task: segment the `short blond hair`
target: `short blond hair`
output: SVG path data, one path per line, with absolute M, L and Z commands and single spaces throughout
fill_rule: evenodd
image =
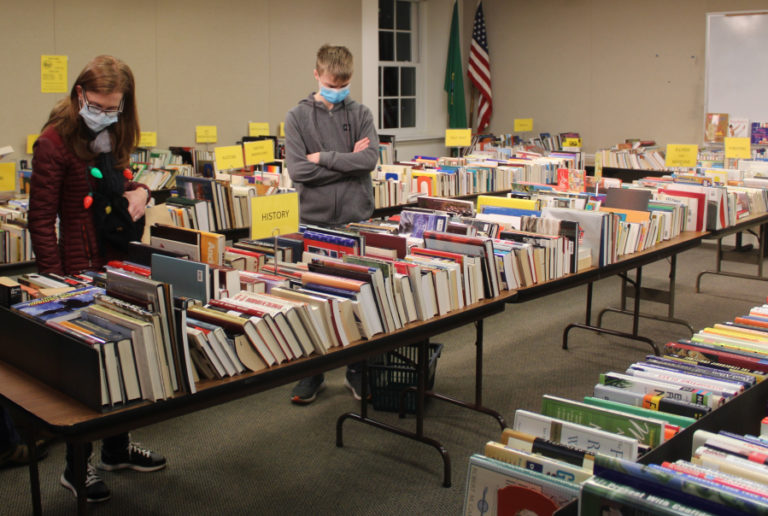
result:
M 353 57 L 350 51 L 344 46 L 334 46 L 326 44 L 317 51 L 316 66 L 316 72 L 320 75 L 326 72 L 335 78 L 339 80 L 345 81 L 350 79 L 353 73 Z

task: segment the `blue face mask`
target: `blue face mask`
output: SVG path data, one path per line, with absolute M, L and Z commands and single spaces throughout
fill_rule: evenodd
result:
M 118 113 L 110 114 L 102 112 L 98 114 L 93 113 L 88 110 L 86 104 L 79 110 L 79 114 L 82 118 L 84 122 L 93 132 L 98 133 L 110 126 L 118 121 Z
M 341 102 L 350 94 L 350 89 L 349 85 L 342 88 L 329 88 L 321 85 L 320 92 L 321 95 L 324 99 L 332 104 L 336 104 Z

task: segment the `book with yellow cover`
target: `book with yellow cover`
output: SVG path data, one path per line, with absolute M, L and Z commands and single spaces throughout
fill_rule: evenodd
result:
M 412 184 L 412 191 L 423 193 L 430 196 L 434 196 L 438 195 L 437 178 L 438 173 L 429 171 L 418 170 L 414 170 L 411 172 Z
M 648 223 L 650 219 L 650 211 L 644 211 L 609 207 L 604 205 L 600 207 L 600 211 L 611 212 L 621 214 L 623 213 L 625 222 L 640 223 Z
M 539 209 L 539 204 L 538 200 L 528 199 L 514 198 L 486 195 L 479 195 L 477 199 L 477 211 L 482 213 L 484 206 L 491 206 L 535 211 Z
M 222 265 L 225 246 L 225 236 L 222 234 L 204 231 L 200 230 L 200 258 L 202 262 L 214 265 Z

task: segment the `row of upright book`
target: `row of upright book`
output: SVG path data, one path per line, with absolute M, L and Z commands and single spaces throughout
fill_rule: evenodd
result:
M 27 225 L 28 198 L 13 198 L 0 205 L 0 264 L 24 263 L 34 259 L 34 254 L 28 232 Z
M 761 384 L 768 373 L 768 305 L 752 307 L 749 313 L 696 332 L 691 339 L 666 343 L 662 356 L 648 355 L 644 361 L 630 364 L 624 372 L 607 372 L 600 375 L 592 393 L 578 401 L 545 394 L 540 413 L 517 409 L 512 426 L 504 431 L 499 440 L 486 443 L 483 453 L 470 457 L 465 500 L 465 514 L 481 514 L 480 508 L 500 514 L 526 509 L 548 514 L 570 503 L 578 504 L 579 514 L 707 514 L 765 514 L 768 509 L 768 427 L 763 414 L 737 413 L 733 419 L 754 419 L 753 424 L 736 425 L 758 429 L 754 434 L 736 433 L 708 424 L 708 415 L 717 410 L 728 410 L 730 401 Z M 673 457 L 654 465 L 643 460 L 644 455 L 668 442 L 690 426 L 691 448 L 683 458 Z M 517 494 L 511 499 L 507 490 Z
M 453 313 L 482 300 L 496 298 L 508 291 L 539 284 L 591 267 L 613 263 L 625 254 L 644 249 L 688 229 L 699 230 L 706 216 L 691 217 L 690 197 L 700 206 L 708 198 L 703 192 L 675 199 L 669 183 L 656 189 L 668 197 L 656 197 L 652 187 L 612 188 L 597 194 L 576 191 L 589 180 L 570 169 L 558 169 L 558 186 L 516 182 L 508 196 L 479 196 L 475 202 L 420 195 L 418 204 L 389 219 L 352 223 L 338 229 L 304 226 L 295 234 L 259 241 L 245 239 L 228 246 L 224 234 L 169 224 L 150 224 L 144 241 L 131 244 L 132 253 L 121 263 L 110 263 L 108 272 L 126 274 L 169 287 L 169 304 L 178 296 L 201 306 L 187 309 L 237 312 L 242 320 L 260 319 L 255 331 L 247 321 L 238 327 L 233 321 L 221 321 L 218 339 L 204 332 L 190 341 L 187 330 L 154 335 L 166 359 L 157 361 L 161 370 L 177 371 L 174 389 L 152 389 L 152 398 L 145 398 L 149 388 L 141 389 L 143 399 L 164 399 L 180 391 L 193 393 L 199 380 L 213 380 L 258 371 L 400 329 L 406 325 Z M 109 396 L 109 406 L 133 401 L 132 395 L 121 389 L 118 396 Z M 156 311 L 157 301 L 123 295 L 122 301 L 150 303 Z M 101 281 L 106 295 L 113 295 L 105 276 Z M 195 208 L 213 209 L 213 203 L 195 203 Z M 76 285 L 86 278 L 67 278 Z M 167 327 L 178 327 L 178 321 L 167 321 Z M 166 317 L 175 313 L 166 308 Z
M 674 168 L 666 164 L 666 152 L 658 146 L 654 140 L 644 139 L 628 139 L 624 142 L 616 145 L 609 149 L 597 150 L 592 158 L 592 163 L 596 169 L 604 167 L 626 169 L 656 171 L 670 171 Z M 741 170 L 742 178 L 746 172 L 748 177 L 753 170 L 764 173 L 766 165 L 766 147 L 755 147 L 751 149 L 751 159 L 726 157 L 725 151 L 721 142 L 719 146 L 704 146 L 698 150 L 695 170 L 703 171 Z
M 551 184 L 556 181 L 558 168 L 575 167 L 575 159 L 573 154 L 549 155 L 528 152 L 519 153 L 504 159 L 488 159 L 483 155 L 455 158 L 442 157 L 434 158 L 419 156 L 410 161 L 393 164 L 379 164 L 372 174 L 374 190 L 374 206 L 378 208 L 402 205 L 414 202 L 418 196 L 454 197 L 493 192 L 502 192 L 510 189 L 513 183 L 528 182 Z
M 239 228 L 246 228 L 251 226 L 252 201 L 254 197 L 287 191 L 284 187 L 280 186 L 287 175 L 280 172 L 281 164 L 267 166 L 272 170 L 258 171 L 247 174 L 229 174 L 226 179 L 217 179 L 205 177 L 185 175 L 175 175 L 173 184 L 169 186 L 175 194 L 168 197 L 162 203 L 151 208 L 153 219 L 168 220 L 179 226 L 207 231 L 222 231 Z M 167 169 L 153 172 L 168 173 Z M 145 177 L 139 176 L 137 180 L 142 181 Z
M 68 276 L 34 273 L 23 279 L 41 286 L 41 296 L 13 304 L 12 310 L 62 332 L 97 351 L 103 408 L 122 406 L 142 400 L 155 401 L 196 391 L 200 383 L 260 371 L 309 356 L 318 355 L 385 332 L 392 332 L 416 320 L 425 320 L 499 293 L 496 273 L 488 268 L 490 241 L 465 239 L 461 243 L 476 255 L 466 258 L 466 264 L 445 263 L 430 255 L 429 244 L 413 260 L 400 263 L 364 256 L 364 236 L 321 228 L 304 228 L 296 254 L 306 254 L 304 263 L 282 262 L 286 250 L 264 242 L 246 240 L 222 247 L 223 235 L 207 241 L 205 231 L 158 225 L 150 227 L 150 244 L 134 243 L 130 260 L 109 262 L 105 272 Z M 453 259 L 464 259 L 466 255 L 454 253 Z M 445 233 L 438 233 L 434 240 L 438 243 Z

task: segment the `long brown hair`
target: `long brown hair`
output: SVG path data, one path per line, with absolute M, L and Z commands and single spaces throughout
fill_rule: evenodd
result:
M 52 126 L 56 128 L 65 144 L 77 157 L 85 161 L 92 161 L 97 155 L 88 147 L 93 135 L 78 113 L 80 109 L 77 86 L 83 90 L 102 94 L 123 93 L 123 110 L 118 117 L 118 122 L 108 127 L 113 143 L 113 155 L 118 166 L 123 167 L 129 165 L 130 153 L 139 140 L 140 131 L 135 98 L 135 82 L 131 69 L 122 61 L 110 55 L 100 55 L 91 60 L 80 73 L 72 87 L 69 97 L 61 99 L 53 109 L 44 127 Z

